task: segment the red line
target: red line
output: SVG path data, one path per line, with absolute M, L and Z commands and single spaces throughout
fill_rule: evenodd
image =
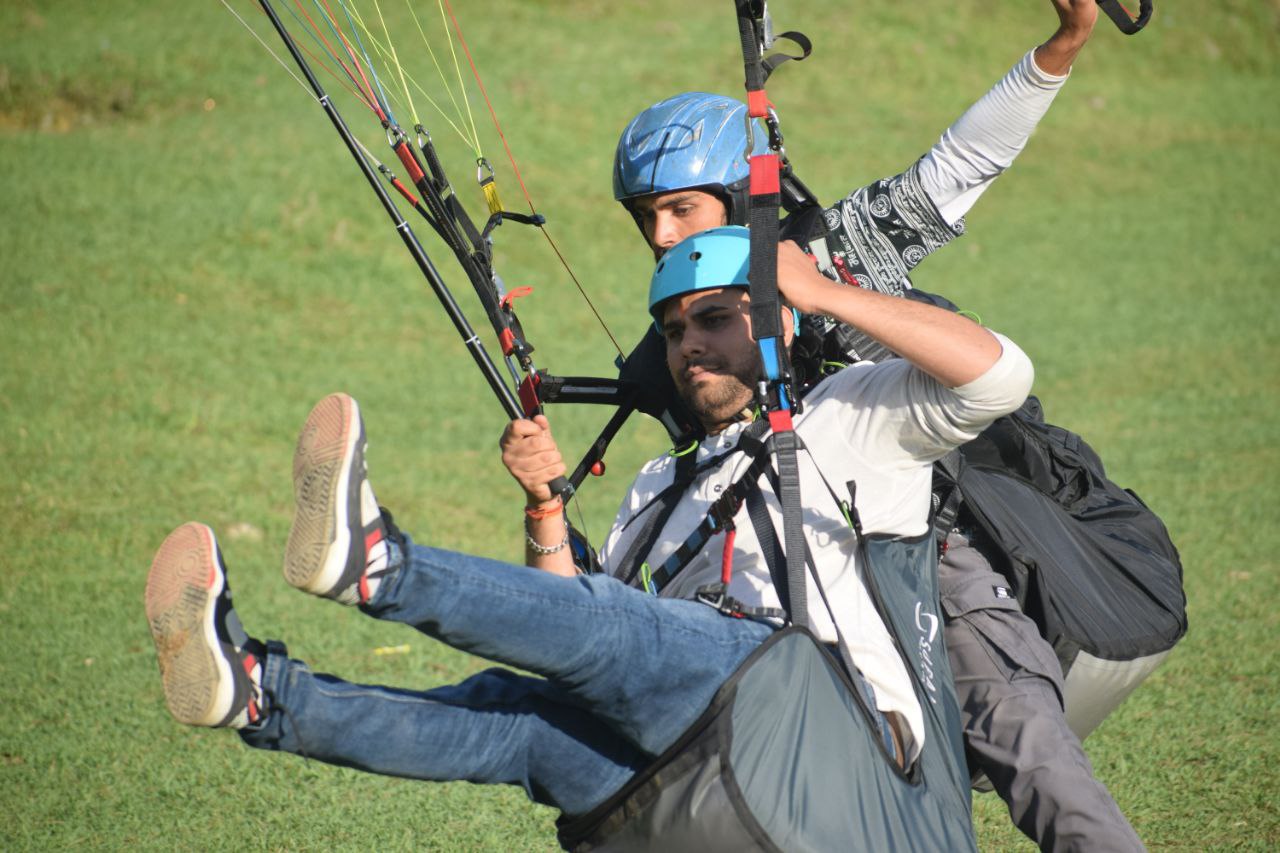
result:
M 326 0 L 321 0 L 328 15 L 330 22 L 337 33 L 353 63 L 358 70 L 373 103 L 379 104 L 378 98 L 373 94 L 373 88 L 364 72 L 361 64 L 350 44 L 343 32 Z M 386 121 L 386 117 L 380 106 L 375 110 L 381 120 Z
M 334 60 L 338 62 L 353 83 L 358 87 L 360 83 L 323 34 L 321 30 L 299 0 L 295 0 L 295 4 L 310 24 L 315 34 L 323 43 Z M 377 98 L 372 96 L 372 89 L 362 95 L 380 119 L 386 120 L 377 104 Z M 356 69 L 360 71 L 358 63 Z M 363 73 L 361 69 L 361 78 L 363 78 Z
M 368 100 L 365 94 L 354 87 L 349 79 L 345 79 L 330 68 L 323 60 L 314 54 L 301 42 L 295 41 L 298 47 L 320 67 L 348 91 L 358 98 L 361 103 L 376 113 L 376 108 Z
M 392 178 L 391 182 L 393 186 L 413 207 L 418 208 L 420 203 L 418 199 L 412 194 L 398 178 Z
M 487 107 L 524 195 L 532 213 L 536 213 L 533 202 L 523 180 L 511 150 L 508 144 L 475 63 L 457 20 L 449 0 L 444 0 L 451 21 L 484 98 Z

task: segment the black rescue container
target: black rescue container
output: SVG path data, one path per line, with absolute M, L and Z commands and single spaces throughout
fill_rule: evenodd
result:
M 1188 628 L 1180 557 L 1161 519 L 1134 493 L 1109 479 L 1099 456 L 1077 433 L 1044 422 L 1040 402 L 1032 396 L 1019 411 L 998 419 L 980 435 L 935 465 L 935 494 L 942 496 L 944 518 L 947 504 L 963 508 L 1003 558 L 1002 571 L 1026 614 L 1035 620 L 1043 637 L 1054 647 L 1065 676 L 1067 720 L 1078 736 L 1085 737 L 1157 667 Z

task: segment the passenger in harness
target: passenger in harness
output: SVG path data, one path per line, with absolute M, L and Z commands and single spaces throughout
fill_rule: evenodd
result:
M 1067 719 L 1062 666 L 1035 623 L 1023 613 L 1009 581 L 1001 574 L 1002 558 L 964 507 L 944 523 L 939 574 L 947 646 L 955 678 L 970 769 L 985 791 L 989 781 L 1007 803 L 1014 823 L 1043 849 L 1142 850 L 1142 843 L 1102 783 L 1095 778 L 1088 758 Z M 1027 54 L 981 99 L 960 117 L 925 155 L 901 174 L 858 189 L 830 208 L 822 208 L 793 173 L 784 173 L 782 199 L 789 212 L 781 232 L 808 250 L 829 278 L 895 296 L 931 298 L 913 290 L 908 274 L 921 260 L 965 231 L 964 215 L 1021 151 L 1060 88 L 1097 20 L 1095 0 L 1052 0 L 1059 26 L 1051 38 Z M 657 258 L 690 233 L 725 223 L 746 224 L 748 171 L 743 152 L 753 144 L 760 154 L 769 135 L 757 126 L 748 138 L 745 105 L 735 99 L 704 93 L 687 93 L 659 102 L 635 117 L 621 134 L 615 159 L 614 195 L 632 215 Z M 809 383 L 851 361 L 893 358 L 893 349 L 816 311 L 801 320 L 802 340 L 792 362 Z M 1128 693 L 1119 690 L 1102 702 L 1109 710 Z M 1164 656 L 1151 655 L 1141 678 Z
M 733 506 L 686 566 L 659 589 L 631 587 L 610 574 L 578 575 L 570 558 L 563 509 L 546 484 L 565 469 L 545 418 L 516 422 L 502 435 L 503 460 L 526 494 L 525 531 L 531 566 L 517 566 L 415 544 L 379 508 L 366 475 L 364 427 L 354 399 L 336 394 L 316 405 L 302 430 L 294 459 L 296 510 L 283 564 L 288 583 L 385 620 L 402 622 L 453 647 L 535 675 L 494 668 L 457 684 L 425 691 L 356 684 L 313 672 L 277 642 L 256 640 L 238 622 L 214 533 L 194 521 L 175 530 L 160 547 L 148 577 L 145 600 L 169 709 L 181 723 L 236 728 L 246 744 L 388 775 L 521 785 L 532 799 L 578 816 L 598 807 L 668 748 L 699 718 L 725 682 L 785 621 L 747 506 Z M 850 322 L 904 357 L 883 365 L 856 365 L 823 381 L 795 419 L 805 491 L 805 543 L 814 567 L 808 617 L 821 641 L 837 645 L 868 708 L 865 726 L 899 784 L 925 797 L 965 792 L 963 767 L 922 784 L 917 767 L 948 738 L 923 724 L 922 704 L 955 708 L 946 683 L 916 690 L 899 645 L 924 643 L 892 633 L 867 587 L 858 556 L 863 536 L 928 537 L 931 463 L 1022 402 L 1033 380 L 1030 362 L 1015 344 L 952 312 L 830 282 L 794 245 L 779 251 L 779 289 L 791 306 Z M 746 293 L 749 239 L 744 228 L 730 227 L 695 235 L 671 250 L 652 278 L 649 309 L 663 334 L 670 373 L 709 436 L 697 452 L 698 469 L 646 561 L 655 566 L 697 528 L 751 459 L 736 450 L 768 439 L 753 423 L 752 388 L 758 368 Z M 665 455 L 643 467 L 604 549 L 603 564 L 613 573 L 647 501 L 672 480 L 678 460 Z M 954 798 L 946 832 L 922 828 L 920 838 L 946 838 L 945 849 L 973 849 L 966 802 Z M 904 813 L 881 827 L 901 849 L 940 849 L 903 829 L 922 817 Z M 848 501 L 829 490 L 819 471 L 858 485 Z M 771 518 L 778 512 L 767 469 L 757 489 Z M 915 601 L 916 619 L 938 620 L 933 601 Z M 841 769 L 854 778 L 873 769 L 856 764 Z M 788 341 L 792 333 L 790 308 L 781 313 Z M 845 791 L 827 786 L 839 803 Z M 722 585 L 710 599 L 702 588 Z

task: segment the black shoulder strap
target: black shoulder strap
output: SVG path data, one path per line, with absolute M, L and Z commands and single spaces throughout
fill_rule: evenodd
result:
M 768 443 L 759 443 L 760 450 L 744 474 L 720 495 L 716 500 L 703 520 L 674 552 L 644 580 L 644 588 L 656 595 L 678 575 L 703 549 L 713 536 L 734 526 L 734 518 L 750 489 L 758 489 L 758 481 L 769 465 Z
M 623 559 L 615 576 L 619 576 L 625 571 L 624 582 L 631 585 L 640 571 L 644 560 L 672 514 L 696 476 L 697 469 L 695 444 L 676 458 L 674 481 L 657 496 L 646 509 L 647 513 L 641 527 Z
M 732 526 L 732 520 L 750 487 L 755 484 L 768 465 L 769 443 L 761 438 L 768 431 L 769 421 L 760 418 L 745 430 L 732 450 L 700 466 L 687 461 L 681 471 L 681 460 L 694 457 L 693 452 L 680 457 L 677 462 L 676 480 L 651 503 L 656 509 L 646 520 L 626 554 L 621 565 L 626 570 L 625 582 L 632 586 L 647 564 L 645 560 L 655 545 L 665 525 L 687 489 L 699 473 L 716 466 L 731 456 L 741 452 L 754 459 L 753 463 L 715 502 L 705 518 L 664 563 L 641 578 L 640 587 L 657 595 L 702 549 L 708 540 L 719 531 Z
M 786 562 L 766 505 L 762 491 L 758 486 L 748 490 L 745 499 L 745 503 L 756 537 L 770 574 L 771 580 L 778 596 L 780 606 L 787 614 L 791 612 L 788 580 L 786 574 Z

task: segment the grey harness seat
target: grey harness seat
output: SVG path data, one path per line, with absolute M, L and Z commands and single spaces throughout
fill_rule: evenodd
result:
M 866 536 L 863 566 L 867 585 L 906 665 L 924 714 L 925 739 L 921 753 L 907 771 L 900 770 L 877 733 L 870 708 L 837 659 L 804 628 L 783 628 L 760 646 L 722 686 L 703 715 L 661 757 L 591 813 L 559 821 L 559 841 L 565 849 L 577 851 L 776 851 L 790 853 L 860 849 L 880 851 L 976 851 L 971 824 L 967 771 L 937 604 L 936 553 L 931 535 L 912 539 Z

